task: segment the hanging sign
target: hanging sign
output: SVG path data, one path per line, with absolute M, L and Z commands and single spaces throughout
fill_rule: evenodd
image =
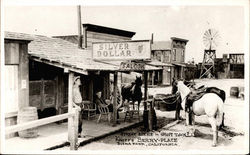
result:
M 134 41 L 129 41 L 115 42 L 111 42 L 93 43 L 93 45 L 92 58 L 96 60 L 137 60 L 150 59 L 151 53 L 150 41 L 149 40 L 145 40 L 139 41 L 141 40 L 138 40 Z
M 229 62 L 232 64 L 244 64 L 244 54 L 229 54 Z
M 143 71 L 145 68 L 145 64 L 144 63 L 130 62 L 121 62 L 120 66 L 120 70 L 123 71 Z

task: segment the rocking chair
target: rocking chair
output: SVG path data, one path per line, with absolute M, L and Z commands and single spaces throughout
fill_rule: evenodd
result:
M 107 115 L 108 122 L 110 123 L 111 117 L 111 113 L 109 112 L 108 105 L 106 106 L 101 106 L 99 105 L 97 106 L 100 113 L 98 118 L 97 121 L 98 124 L 100 120 L 102 116 L 103 115 Z

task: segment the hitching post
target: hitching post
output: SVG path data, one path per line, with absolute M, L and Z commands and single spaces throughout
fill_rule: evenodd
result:
M 78 139 L 77 134 L 77 127 L 75 127 L 76 123 L 75 122 L 79 120 L 75 117 L 77 117 L 77 113 L 74 117 L 69 117 L 68 120 L 68 140 L 70 143 L 70 150 L 77 150 L 77 148 L 76 144 Z M 78 111 L 74 111 L 73 107 L 72 102 L 73 102 L 72 98 L 73 100 L 73 85 L 74 73 L 70 71 L 69 70 L 68 83 L 68 113 L 72 113 L 73 111 L 76 113 Z
M 113 88 L 114 86 L 113 91 L 114 98 L 113 103 L 113 116 L 114 118 L 113 117 L 114 123 L 113 121 L 113 126 L 115 126 L 117 122 L 117 79 L 118 81 L 117 74 L 118 74 L 116 70 L 114 73 L 114 84 Z
M 146 71 L 144 71 L 144 111 L 147 110 L 147 102 L 146 104 L 147 96 L 147 91 L 148 87 L 147 82 L 148 84 L 147 80 L 148 82 L 148 72 Z
M 147 89 L 148 72 L 146 71 L 144 71 L 144 103 L 143 101 L 144 105 L 143 117 L 144 127 L 147 131 L 148 129 L 148 117 L 147 102 L 147 91 L 148 87 Z

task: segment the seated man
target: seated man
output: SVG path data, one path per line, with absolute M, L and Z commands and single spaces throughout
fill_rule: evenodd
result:
M 95 102 L 97 105 L 98 106 L 104 107 L 108 107 L 109 111 L 109 112 L 113 112 L 113 104 L 109 101 L 108 103 L 108 101 L 103 99 L 102 96 L 102 92 L 100 91 L 96 93 L 96 97 L 97 95 Z M 118 118 L 119 120 L 119 114 L 117 109 L 117 120 Z M 121 106 L 121 104 L 116 106 L 118 107 L 117 108 L 118 110 Z

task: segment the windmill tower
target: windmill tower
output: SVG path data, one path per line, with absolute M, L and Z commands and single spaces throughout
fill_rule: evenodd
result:
M 209 78 L 213 78 L 215 74 L 215 63 L 216 53 L 216 49 L 218 45 L 219 39 L 220 37 L 218 31 L 214 29 L 209 29 L 204 33 L 203 38 L 203 42 L 205 47 L 203 60 L 201 68 L 200 77 L 200 78 L 205 77 Z

